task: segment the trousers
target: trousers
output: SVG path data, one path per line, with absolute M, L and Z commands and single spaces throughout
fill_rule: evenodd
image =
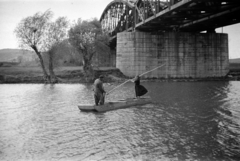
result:
M 104 95 L 99 93 L 95 93 L 94 95 L 95 103 L 96 106 L 101 105 L 103 105 L 105 101 L 105 99 Z

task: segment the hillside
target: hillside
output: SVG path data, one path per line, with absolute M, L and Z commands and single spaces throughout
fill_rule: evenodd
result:
M 0 52 L 0 62 L 10 62 L 15 61 L 21 58 L 22 59 L 33 59 L 34 54 L 35 55 L 33 51 L 18 49 L 1 49 Z
M 229 62 L 229 68 L 231 72 L 238 72 L 239 74 L 240 70 L 240 58 L 235 58 L 237 59 L 230 59 Z
M 229 63 L 240 63 L 240 58 L 235 58 L 237 59 L 231 59 L 230 58 Z

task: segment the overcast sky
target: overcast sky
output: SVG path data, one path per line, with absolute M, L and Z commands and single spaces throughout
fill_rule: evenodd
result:
M 38 12 L 44 12 L 49 9 L 54 13 L 54 18 L 61 16 L 65 16 L 71 21 L 77 20 L 79 18 L 85 19 L 90 19 L 95 17 L 99 19 L 102 13 L 105 8 L 112 0 L 0 0 L 0 49 L 7 48 L 18 48 L 17 40 L 13 32 L 17 25 L 22 19 L 26 17 L 31 16 Z M 240 24 L 229 26 L 217 30 L 217 32 L 223 32 L 229 34 L 229 58 L 240 58 Z

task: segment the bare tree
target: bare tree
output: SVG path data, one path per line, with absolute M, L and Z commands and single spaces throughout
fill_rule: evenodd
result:
M 67 32 L 68 24 L 69 24 L 67 19 L 64 17 L 59 17 L 56 21 L 49 24 L 49 28 L 45 43 L 46 49 L 48 50 L 49 62 L 49 70 L 51 83 L 53 83 L 57 82 L 57 79 L 54 72 L 54 68 L 53 61 L 57 53 L 58 49 L 63 41 L 63 40 L 67 38 Z
M 67 34 L 66 34 L 68 23 L 67 19 L 62 17 L 58 18 L 55 22 L 51 22 L 52 16 L 53 18 L 53 13 L 49 10 L 48 10 L 43 13 L 38 12 L 32 16 L 27 17 L 21 20 L 14 31 L 19 41 L 20 46 L 25 49 L 30 49 L 34 50 L 38 57 L 43 71 L 44 76 L 44 80 L 47 82 L 52 82 L 51 79 L 52 78 L 56 79 L 54 73 L 55 72 L 50 72 L 50 76 L 49 76 L 45 67 L 43 59 L 41 53 L 46 52 L 49 54 L 49 62 L 52 62 L 52 56 L 51 56 L 55 48 L 59 42 L 66 38 Z M 49 71 L 53 70 L 54 69 L 50 66 Z M 53 63 L 48 63 L 51 64 Z
M 109 38 L 107 34 L 102 31 L 101 23 L 95 18 L 95 19 L 88 21 L 82 21 L 80 18 L 77 23 L 73 25 L 69 31 L 69 40 L 72 45 L 77 49 L 80 54 L 82 54 L 83 62 L 83 68 L 85 75 L 86 80 L 88 81 L 92 81 L 94 77 L 94 72 L 92 66 L 92 59 L 94 55 L 98 51 L 109 51 L 109 45 L 108 47 L 109 39 Z

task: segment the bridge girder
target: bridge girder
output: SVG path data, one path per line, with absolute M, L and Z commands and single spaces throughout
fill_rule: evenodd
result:
M 148 32 L 180 31 L 189 32 L 213 31 L 217 28 L 238 23 L 240 22 L 239 13 L 240 15 L 240 0 L 136 0 L 132 2 L 124 0 L 115 0 L 108 4 L 108 5 L 103 12 L 100 19 L 103 29 L 109 33 L 113 37 L 119 32 L 136 30 Z
M 133 10 L 134 6 L 133 3 L 122 0 L 115 0 L 110 3 L 107 6 L 104 10 L 101 16 L 100 21 L 102 25 L 103 30 L 107 32 L 112 36 L 116 35 L 116 33 L 121 32 L 128 29 L 128 28 L 132 27 L 133 22 Z

